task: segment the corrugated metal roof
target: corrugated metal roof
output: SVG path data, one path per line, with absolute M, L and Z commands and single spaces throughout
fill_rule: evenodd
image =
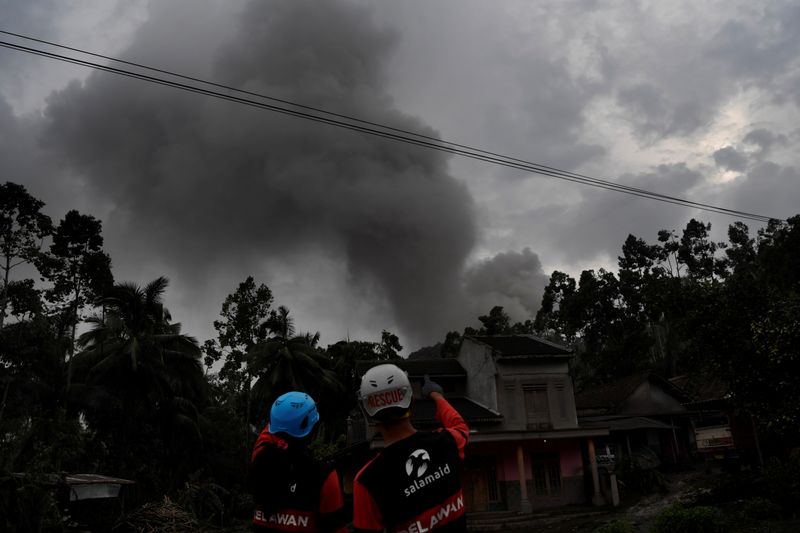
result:
M 136 481 L 95 474 L 72 474 L 65 477 L 65 482 L 69 485 L 105 484 L 134 484 Z

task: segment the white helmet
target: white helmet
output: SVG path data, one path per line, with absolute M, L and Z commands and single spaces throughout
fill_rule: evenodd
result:
M 394 364 L 381 364 L 371 368 L 362 376 L 359 392 L 359 399 L 368 416 L 373 417 L 380 412 L 390 408 L 399 408 L 406 411 L 410 406 L 413 394 L 411 385 L 406 373 Z

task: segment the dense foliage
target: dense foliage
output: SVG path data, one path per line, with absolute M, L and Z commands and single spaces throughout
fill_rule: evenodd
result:
M 324 424 L 312 449 L 325 456 L 343 447 L 347 416 L 355 406 L 355 365 L 358 360 L 397 358 L 402 347 L 397 336 L 383 330 L 380 342 L 340 341 L 326 348 L 319 347 L 319 333 L 297 333 L 289 309 L 275 305 L 271 290 L 248 276 L 222 303 L 220 318 L 213 323 L 217 336 L 202 343 L 184 334 L 163 301 L 169 281 L 161 276 L 143 286 L 128 282 L 114 283 L 110 256 L 103 251 L 102 224 L 93 217 L 70 210 L 57 225 L 41 211 L 45 205 L 18 184 L 0 184 L 0 517 L 0 529 L 22 531 L 60 528 L 55 489 L 61 472 L 99 473 L 136 480 L 139 501 L 159 501 L 166 493 L 196 516 L 221 526 L 252 508 L 242 486 L 252 446 L 267 417 L 267 408 L 277 396 L 293 388 L 307 391 L 318 400 Z
M 0 516 L 0 529 L 11 530 L 11 517 L 24 515 L 38 524 L 53 523 L 55 502 L 47 496 L 53 472 L 101 473 L 136 480 L 142 500 L 162 500 L 165 494 L 199 517 L 223 525 L 250 507 L 241 487 L 253 442 L 266 420 L 268 407 L 276 396 L 290 389 L 306 390 L 318 400 L 324 424 L 313 449 L 327 455 L 342 447 L 348 414 L 355 408 L 356 363 L 365 359 L 397 359 L 402 348 L 398 336 L 383 330 L 380 342 L 345 340 L 321 348 L 318 333 L 298 332 L 288 308 L 276 304 L 269 288 L 248 276 L 222 303 L 219 319 L 213 323 L 217 336 L 202 343 L 183 333 L 164 302 L 168 281 L 162 277 L 141 285 L 113 280 L 111 258 L 104 252 L 101 222 L 72 210 L 56 225 L 42 211 L 44 204 L 17 184 L 0 184 Z M 710 226 L 692 219 L 681 234 L 664 230 L 653 245 L 631 235 L 624 242 L 617 272 L 586 270 L 577 278 L 554 271 L 535 320 L 513 323 L 500 306 L 479 317 L 481 327 L 452 333 L 427 352 L 454 357 L 463 335 L 533 333 L 575 347 L 580 356 L 576 371 L 582 384 L 601 382 L 645 369 L 667 375 L 708 372 L 729 382 L 735 405 L 756 415 L 766 429 L 795 443 L 800 432 L 800 219 L 799 215 L 786 221 L 774 221 L 752 238 L 745 224 L 732 223 L 726 244 L 710 241 Z M 24 511 L 32 506 L 42 511 L 39 517 Z
M 465 328 L 464 335 L 483 335 L 529 333 L 572 347 L 577 355 L 573 372 L 579 389 L 638 373 L 653 372 L 667 378 L 682 374 L 701 381 L 714 378 L 730 390 L 729 399 L 737 410 L 755 415 L 764 431 L 781 443 L 784 451 L 800 445 L 800 285 L 800 214 L 785 221 L 774 220 L 751 237 L 747 226 L 737 221 L 728 227 L 728 242 L 713 242 L 710 237 L 711 225 L 691 219 L 681 233 L 662 229 L 653 244 L 630 234 L 623 244 L 616 273 L 602 269 L 583 271 L 577 279 L 564 272 L 553 271 L 535 320 L 513 323 L 501 307 L 495 307 L 486 315 L 479 317 L 481 328 Z M 439 348 L 444 357 L 456 355 L 461 333 L 451 332 Z

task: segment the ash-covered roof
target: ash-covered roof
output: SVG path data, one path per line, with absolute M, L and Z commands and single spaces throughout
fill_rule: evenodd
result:
M 572 353 L 564 347 L 550 342 L 532 335 L 497 335 L 495 336 L 473 336 L 469 338 L 489 346 L 496 352 L 499 357 L 571 357 Z
M 577 411 L 602 409 L 612 411 L 616 410 L 620 406 L 632 395 L 640 384 L 649 380 L 659 384 L 662 388 L 670 393 L 680 401 L 686 401 L 686 395 L 667 380 L 654 374 L 644 373 L 621 378 L 605 384 L 588 387 L 575 395 L 575 401 Z
M 468 397 L 448 396 L 446 399 L 452 406 L 464 419 L 468 424 L 482 422 L 500 422 L 503 417 L 498 413 L 486 407 L 479 404 Z M 412 403 L 412 422 L 421 426 L 438 425 L 435 419 L 436 406 L 433 400 L 422 399 L 416 400 Z
M 703 375 L 683 375 L 670 378 L 669 382 L 686 394 L 691 402 L 695 403 L 710 402 L 722 400 L 726 399 L 730 393 L 730 386 L 726 383 L 713 377 L 707 378 Z

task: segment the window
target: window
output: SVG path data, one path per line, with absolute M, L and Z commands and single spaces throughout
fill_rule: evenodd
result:
M 523 390 L 526 414 L 526 420 L 529 427 L 533 428 L 544 427 L 550 425 L 550 419 L 548 395 L 547 386 L 545 382 L 538 384 L 523 384 Z
M 555 393 L 557 397 L 557 415 L 559 420 L 564 420 L 568 418 L 567 413 L 567 398 L 565 390 L 565 384 L 563 381 L 555 382 Z
M 518 411 L 517 404 L 515 396 L 516 388 L 516 384 L 512 382 L 504 384 L 504 391 L 506 410 L 506 414 L 510 420 L 517 420 L 518 416 Z
M 533 454 L 532 459 L 533 488 L 535 496 L 560 496 L 561 492 L 561 481 L 559 456 L 556 454 Z

